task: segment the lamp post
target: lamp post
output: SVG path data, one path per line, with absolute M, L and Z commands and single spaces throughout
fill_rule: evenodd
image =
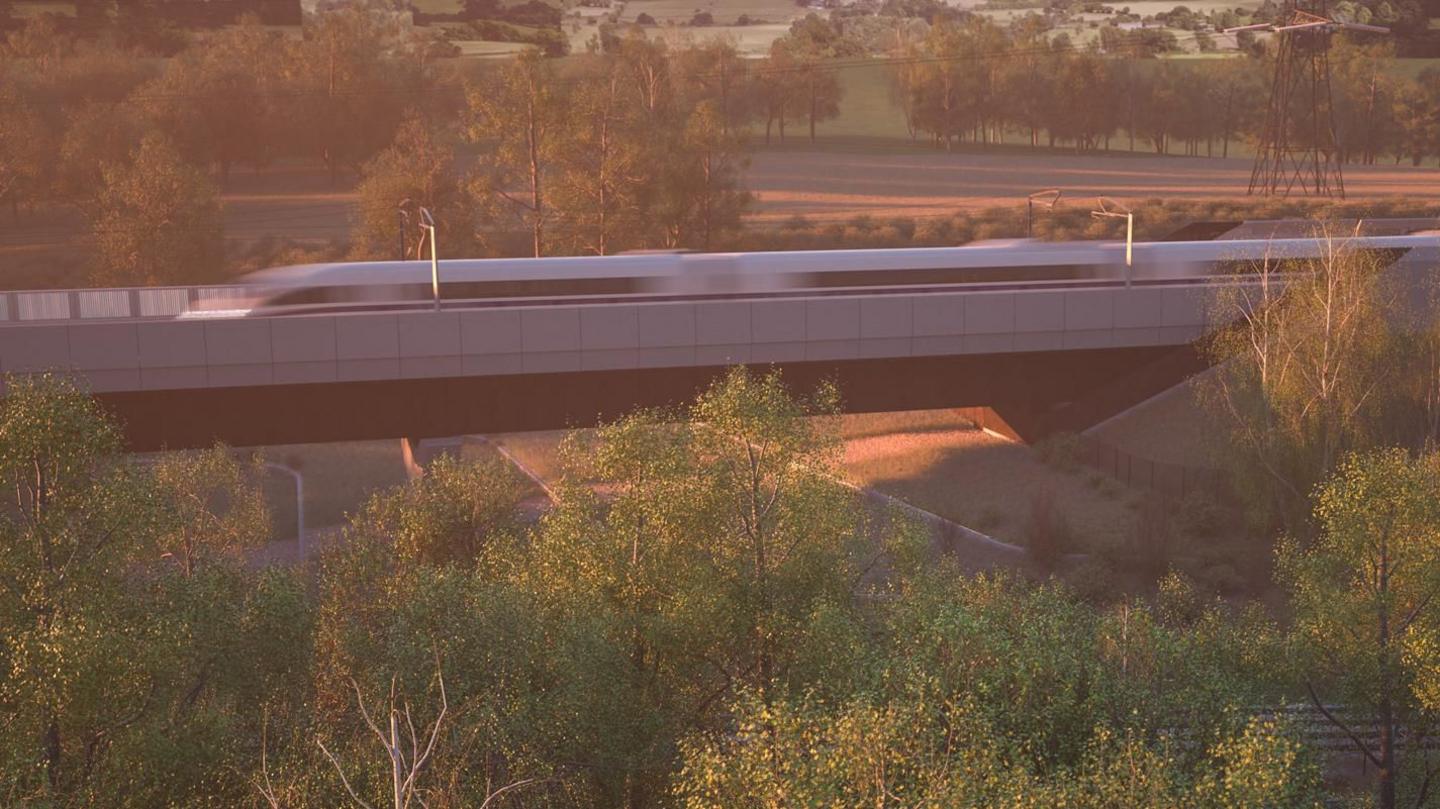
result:
M 299 471 L 291 466 L 272 462 L 263 462 L 264 467 L 291 477 L 294 483 L 297 512 L 297 554 L 302 564 L 304 562 L 306 550 L 305 530 L 305 510 L 303 476 Z
M 1041 191 L 1033 192 L 1027 196 L 1026 206 L 1027 210 L 1026 229 L 1026 238 L 1033 238 L 1033 209 L 1036 202 L 1041 202 L 1046 209 L 1053 208 L 1058 202 L 1063 192 L 1058 189 L 1049 189 Z
M 440 297 L 438 275 L 438 251 L 435 221 L 426 207 L 419 207 L 420 226 L 428 237 L 431 250 L 432 280 L 432 293 L 435 311 L 440 311 Z
M 1127 207 L 1109 198 L 1100 197 L 1096 199 L 1100 210 L 1090 212 L 1093 218 L 1123 218 L 1127 221 L 1126 230 L 1126 242 L 1125 263 L 1126 267 L 1125 280 L 1125 286 L 1130 287 L 1133 262 L 1133 212 Z M 1120 210 L 1111 210 L 1111 206 Z

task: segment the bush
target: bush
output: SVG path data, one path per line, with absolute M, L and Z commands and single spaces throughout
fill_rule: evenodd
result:
M 1157 606 L 1162 620 L 1171 626 L 1185 626 L 1193 624 L 1203 616 L 1206 607 L 1205 600 L 1191 579 L 1175 571 L 1171 571 L 1160 580 L 1156 597 Z
M 1195 577 L 1200 585 L 1207 590 L 1222 595 L 1233 595 L 1244 591 L 1248 583 L 1245 577 L 1240 574 L 1231 563 L 1220 563 L 1205 567 L 1198 572 Z
M 1170 504 L 1161 498 L 1152 496 L 1142 503 L 1138 511 L 1130 536 L 1130 546 L 1131 556 L 1138 571 L 1148 578 L 1159 578 L 1167 572 L 1171 565 L 1174 542 L 1174 527 L 1170 512 Z
M 1056 433 L 1045 438 L 1033 445 L 1033 449 L 1039 459 L 1048 466 L 1063 472 L 1074 472 L 1079 469 L 1081 454 L 1081 438 L 1073 433 Z
M 1031 496 L 1024 532 L 1027 551 L 1032 560 L 1041 570 L 1051 571 L 1072 544 L 1073 536 L 1068 522 L 1057 507 L 1054 491 L 1046 487 L 1035 490 Z
M 1179 501 L 1176 511 L 1176 520 L 1179 530 L 1189 538 L 1210 538 L 1217 535 L 1224 524 L 1226 516 L 1224 510 L 1212 496 L 1201 490 L 1192 490 Z
M 714 24 L 713 15 L 708 12 L 699 12 L 691 18 L 690 25 L 696 27 L 707 27 Z
M 1079 598 L 1095 606 L 1103 606 L 1113 603 L 1123 595 L 1120 577 L 1108 560 L 1098 556 L 1093 556 L 1081 562 L 1065 576 L 1065 580 Z

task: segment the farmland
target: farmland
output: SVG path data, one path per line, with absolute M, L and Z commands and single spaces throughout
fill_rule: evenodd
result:
M 861 214 L 881 216 L 927 216 L 1024 200 L 1025 195 L 1039 188 L 1062 188 L 1069 197 L 1204 199 L 1229 198 L 1243 194 L 1251 169 L 1250 160 L 1122 155 L 1070 155 L 1047 152 L 1028 154 L 1010 147 L 989 152 L 943 153 L 920 148 L 879 151 L 867 142 L 856 142 L 853 152 L 843 154 L 800 147 L 759 151 L 753 155 L 747 180 L 759 200 L 756 217 L 779 221 L 798 214 L 813 218 L 842 219 Z M 1403 166 L 1357 166 L 1346 168 L 1346 193 L 1353 198 L 1399 197 L 1440 202 L 1440 169 Z
M 622 23 L 634 22 L 640 14 L 647 14 L 660 25 L 688 23 L 698 13 L 702 12 L 711 14 L 716 24 L 725 25 L 733 22 L 743 14 L 753 21 L 773 23 L 787 23 L 805 12 L 789 0 L 630 0 L 623 4 L 620 19 Z

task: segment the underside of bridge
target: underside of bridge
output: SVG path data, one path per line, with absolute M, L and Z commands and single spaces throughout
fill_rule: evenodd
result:
M 589 426 L 641 407 L 673 405 L 690 400 L 726 370 L 722 367 L 648 369 L 105 393 L 98 397 L 121 420 L 132 449 L 145 450 L 203 447 L 219 442 L 241 446 L 395 438 L 416 438 Z M 944 408 L 987 408 L 996 427 L 1029 441 L 1058 430 L 1080 430 L 1174 384 L 1205 366 L 1202 358 L 1193 348 L 1168 346 L 1027 353 L 777 364 L 787 383 L 800 392 L 828 379 L 838 384 L 848 413 Z

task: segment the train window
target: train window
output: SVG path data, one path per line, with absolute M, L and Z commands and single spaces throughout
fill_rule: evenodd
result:
M 1098 274 L 1095 267 L 1090 265 L 1038 265 L 1022 266 L 842 271 L 821 272 L 811 275 L 812 285 L 827 288 L 843 287 L 944 285 L 965 283 L 1014 282 L 1056 280 L 1070 280 L 1092 278 Z
M 515 279 L 484 281 L 441 282 L 441 296 L 448 300 L 536 297 L 591 296 L 600 295 L 626 295 L 641 291 L 640 278 L 573 278 L 569 279 Z
M 1228 274 L 1237 275 L 1256 274 L 1266 271 L 1278 273 L 1312 272 L 1320 258 L 1316 257 L 1287 257 L 1282 258 L 1227 259 L 1215 262 L 1217 274 Z M 1386 267 L 1393 264 L 1409 252 L 1408 248 L 1365 248 L 1352 251 L 1363 260 L 1371 263 L 1376 267 Z
M 283 292 L 268 300 L 266 306 L 294 306 L 323 304 L 335 300 L 335 288 L 325 287 L 309 287 Z

